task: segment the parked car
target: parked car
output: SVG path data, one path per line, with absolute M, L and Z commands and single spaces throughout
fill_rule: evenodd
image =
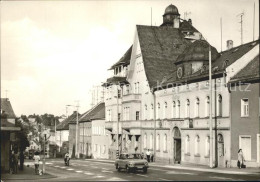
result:
M 119 160 L 118 158 L 115 162 L 115 166 L 118 171 L 122 170 L 120 169 L 124 169 L 129 173 L 131 171 L 135 172 L 137 170 L 141 170 L 145 173 L 147 173 L 147 169 L 149 168 L 147 160 L 143 159 L 142 155 L 138 153 L 122 153 L 121 155 L 120 153 Z

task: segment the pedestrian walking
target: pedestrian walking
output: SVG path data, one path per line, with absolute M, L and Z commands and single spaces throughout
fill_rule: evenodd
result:
M 24 160 L 24 155 L 23 151 L 21 151 L 19 156 L 20 160 L 20 170 L 23 170 Z
M 151 153 L 149 149 L 148 149 L 146 153 L 147 161 L 150 162 L 150 157 Z
M 34 159 L 35 169 L 35 174 L 39 174 L 39 163 L 40 159 L 39 152 L 35 152 L 33 159 Z
M 244 156 L 241 148 L 240 150 L 239 148 L 238 153 L 238 160 L 237 164 L 238 168 L 241 168 L 239 169 L 244 168 L 245 164 L 244 166 L 245 159 L 244 161 Z

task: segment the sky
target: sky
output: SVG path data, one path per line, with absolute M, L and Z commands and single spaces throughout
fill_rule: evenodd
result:
M 16 116 L 34 114 L 41 114 L 48 113 L 56 115 L 66 114 L 66 105 L 76 105 L 76 101 L 79 100 L 79 112 L 82 113 L 90 109 L 91 101 L 91 90 L 93 85 L 101 85 L 110 75 L 108 69 L 121 58 L 133 42 L 136 25 L 153 25 L 159 26 L 162 22 L 162 16 L 166 7 L 172 3 L 177 7 L 183 19 L 185 11 L 191 19 L 194 27 L 199 30 L 211 45 L 221 51 L 221 36 L 220 21 L 222 17 L 222 50 L 226 50 L 226 40 L 234 40 L 234 46 L 241 45 L 240 18 L 239 14 L 243 12 L 243 43 L 253 41 L 253 13 L 255 1 L 255 39 L 259 39 L 259 5 L 257 0 L 171 0 L 129 1 L 111 0 L 109 1 L 1 1 L 1 94 L 1 98 L 9 97 Z M 69 114 L 76 108 L 70 107 Z

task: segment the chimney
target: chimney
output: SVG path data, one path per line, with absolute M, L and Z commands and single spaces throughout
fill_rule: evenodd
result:
M 179 28 L 179 22 L 180 20 L 178 19 L 180 18 L 175 16 L 173 20 L 173 28 Z
M 188 19 L 188 21 L 192 26 L 192 20 L 190 19 Z
M 233 41 L 231 40 L 227 40 L 227 50 L 234 48 L 233 47 Z

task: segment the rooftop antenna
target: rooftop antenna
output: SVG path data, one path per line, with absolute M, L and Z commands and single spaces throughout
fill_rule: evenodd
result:
M 254 3 L 254 9 L 253 13 L 254 11 L 253 16 L 253 42 L 255 39 L 254 40 L 255 30 L 255 1 Z
M 241 24 L 241 46 L 243 43 L 243 20 L 244 12 L 241 13 L 236 16 L 240 16 L 241 20 L 239 23 Z
M 188 19 L 186 18 L 192 13 L 190 12 L 186 12 L 188 11 L 184 12 L 184 20 Z
M 7 99 L 8 97 L 7 98 L 8 94 L 9 90 L 5 90 L 6 96 Z
M 151 8 L 151 27 L 152 25 L 152 6 Z

